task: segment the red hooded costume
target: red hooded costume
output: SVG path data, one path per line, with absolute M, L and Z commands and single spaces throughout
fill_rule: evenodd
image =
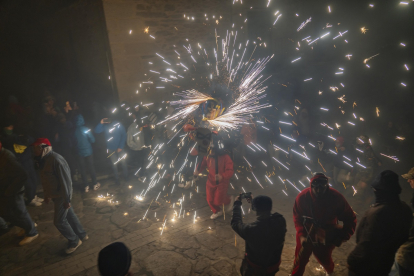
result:
M 337 238 L 343 241 L 347 241 L 354 234 L 356 225 L 356 217 L 352 209 L 342 194 L 336 190 L 329 187 L 323 198 L 316 198 L 312 192 L 311 188 L 304 189 L 296 198 L 293 210 L 293 215 L 295 227 L 297 232 L 296 237 L 296 244 L 295 257 L 296 259 L 302 246 L 299 240 L 301 236 L 307 237 L 307 233 L 303 225 L 303 216 L 314 218 L 322 228 L 326 229 L 337 225 L 339 220 L 343 222 L 343 229 L 337 232 Z M 317 246 L 310 245 L 305 247 L 300 259 L 294 268 L 291 275 L 303 275 L 310 256 L 313 253 L 318 261 L 325 269 L 328 273 L 332 273 L 334 269 L 334 264 L 331 257 L 335 245 L 325 245 L 321 244 Z M 325 176 L 317 175 L 311 179 L 310 183 L 317 178 Z M 309 230 L 311 225 L 310 223 L 305 226 Z
M 230 157 L 226 154 L 217 157 L 218 161 L 218 173 L 216 171 L 215 160 L 216 160 L 215 156 L 204 157 L 201 163 L 198 168 L 198 172 L 202 172 L 207 166 L 208 170 L 208 177 L 206 185 L 206 195 L 207 201 L 213 212 L 214 213 L 220 212 L 222 204 L 226 205 L 230 203 L 230 198 L 227 194 L 230 179 L 234 172 L 233 166 L 233 162 Z M 222 180 L 217 184 L 215 178 L 216 173 L 222 176 Z

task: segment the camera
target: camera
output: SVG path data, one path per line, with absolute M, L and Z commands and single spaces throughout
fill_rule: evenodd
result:
M 245 199 L 252 198 L 252 192 L 248 192 L 246 193 L 241 193 L 240 198 L 241 199 Z

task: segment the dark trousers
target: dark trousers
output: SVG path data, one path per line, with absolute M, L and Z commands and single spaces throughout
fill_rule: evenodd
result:
M 72 206 L 68 209 L 64 209 L 63 205 L 65 200 L 62 198 L 55 198 L 51 200 L 53 200 L 54 204 L 54 224 L 59 231 L 69 242 L 69 247 L 73 247 L 77 245 L 80 239 L 82 239 L 86 236 L 86 232 L 83 228 L 79 220 L 74 211 Z
M 396 262 L 395 261 L 395 265 L 397 269 L 399 276 L 414 276 L 414 272 L 408 270 L 403 267 Z
M 34 198 L 36 193 L 37 185 L 38 181 L 36 172 L 34 168 L 34 165 L 33 160 L 29 160 L 32 161 L 27 163 L 29 164 L 22 164 L 28 176 L 27 180 L 25 184 L 25 194 L 27 202 L 30 203 Z
M 119 152 L 119 153 L 115 151 L 110 157 L 111 164 L 113 169 L 114 177 L 115 175 L 116 182 L 119 182 L 118 168 L 116 167 L 120 164 L 121 164 L 123 171 L 123 175 L 125 180 L 128 180 L 128 170 L 126 160 L 125 158 L 121 160 L 118 160 L 122 157 L 127 153 L 124 151 Z
M 84 187 L 88 186 L 86 170 L 86 166 L 89 171 L 90 175 L 91 175 L 92 185 L 95 185 L 97 182 L 96 175 L 94 167 L 93 159 L 93 155 L 92 155 L 84 157 L 85 156 L 78 156 L 79 166 L 80 171 Z
M 134 173 L 139 170 L 138 174 L 135 175 L 141 177 L 146 177 L 147 175 L 145 161 L 148 156 L 149 151 L 145 148 L 140 150 L 135 151 L 131 150 L 130 152 L 132 163 L 136 168 L 136 170 Z
M 25 230 L 26 236 L 34 236 L 38 234 L 37 230 L 34 225 L 34 223 L 26 209 L 25 202 L 23 197 L 23 193 L 20 193 L 14 197 L 14 202 L 12 206 L 9 206 L 8 210 L 2 215 L 5 221 L 9 222 L 13 225 L 17 226 Z M 4 221 L 0 223 L 4 225 Z
M 261 269 L 254 268 L 251 266 L 249 264 L 245 259 L 243 259 L 242 264 L 240 268 L 240 272 L 242 276 L 274 276 L 279 271 L 277 270 L 274 272 L 268 272 L 260 270 Z

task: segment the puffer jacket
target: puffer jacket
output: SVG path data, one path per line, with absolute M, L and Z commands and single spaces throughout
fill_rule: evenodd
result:
M 78 155 L 84 157 L 92 155 L 93 151 L 92 146 L 91 144 L 95 142 L 95 139 L 93 135 L 91 130 L 84 126 L 85 124 L 83 116 L 79 114 L 76 118 L 75 122 L 76 124 L 75 136 L 77 143 L 77 151 Z

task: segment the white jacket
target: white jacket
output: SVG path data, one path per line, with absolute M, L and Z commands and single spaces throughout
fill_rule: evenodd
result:
M 127 144 L 130 149 L 134 151 L 137 151 L 142 149 L 145 145 L 144 136 L 142 130 L 141 132 L 138 125 L 135 121 L 128 127 L 127 136 Z

